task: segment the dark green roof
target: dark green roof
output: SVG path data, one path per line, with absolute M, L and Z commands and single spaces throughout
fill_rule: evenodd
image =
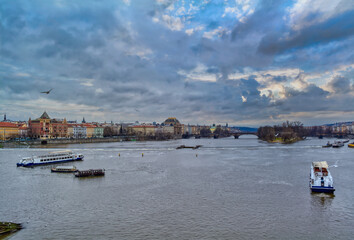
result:
M 180 122 L 175 118 L 171 118 L 173 117 L 166 119 L 164 122 L 165 125 L 170 125 L 173 124 L 171 125 L 180 124 Z
M 46 112 L 45 110 L 44 112 L 41 116 L 40 119 L 50 119 L 50 118 Z

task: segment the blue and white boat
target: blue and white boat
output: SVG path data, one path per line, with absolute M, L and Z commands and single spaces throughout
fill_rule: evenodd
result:
M 29 157 L 24 158 L 18 163 L 17 164 L 18 167 L 22 166 L 24 167 L 28 167 L 40 165 L 51 164 L 66 162 L 71 161 L 83 160 L 84 156 L 81 154 L 74 153 L 71 151 L 59 151 L 55 152 L 52 152 L 45 155 Z
M 333 179 L 330 172 L 329 171 L 329 167 L 326 161 L 322 161 L 320 162 L 312 162 L 311 168 L 310 179 L 310 188 L 312 192 L 331 193 L 332 193 L 336 190 L 333 186 Z

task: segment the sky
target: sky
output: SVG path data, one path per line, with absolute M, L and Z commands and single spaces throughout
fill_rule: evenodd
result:
M 175 117 L 185 124 L 223 124 L 249 126 L 258 126 L 278 124 L 286 120 L 300 121 L 306 125 L 317 125 L 345 121 L 354 121 L 354 4 L 352 0 L 297 0 L 293 1 L 219 0 L 212 1 L 134 0 L 113 1 L 31 0 L 2 0 L 0 6 L 0 115 L 6 113 L 9 120 L 25 120 L 38 118 L 45 110 L 53 118 L 63 118 L 81 121 L 84 116 L 86 121 L 141 122 L 162 122 L 169 117 Z M 53 88 L 50 94 L 39 93 Z

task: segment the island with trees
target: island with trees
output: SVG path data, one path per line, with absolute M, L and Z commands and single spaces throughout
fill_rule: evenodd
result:
M 306 130 L 301 122 L 297 121 L 291 122 L 287 121 L 280 125 L 270 126 L 263 126 L 258 128 L 257 134 L 259 138 L 260 139 L 269 142 L 276 142 L 288 144 L 288 143 L 292 143 L 305 139 L 307 134 Z

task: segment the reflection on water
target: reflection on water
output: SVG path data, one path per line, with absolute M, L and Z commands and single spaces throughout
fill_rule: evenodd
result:
M 66 145 L 54 147 L 48 145 L 44 148 L 0 149 L 0 212 L 1 220 L 23 223 L 25 228 L 11 237 L 10 239 L 176 239 L 351 239 L 354 234 L 354 209 L 353 205 L 354 193 L 348 186 L 353 186 L 354 182 L 352 175 L 354 169 L 353 148 L 325 149 L 321 148 L 328 140 L 311 139 L 289 145 L 269 144 L 246 136 L 239 139 L 228 138 L 214 139 L 193 139 L 159 142 L 132 142 Z M 51 173 L 50 169 L 53 165 L 30 168 L 17 168 L 16 163 L 23 157 L 54 151 L 59 149 L 68 149 L 85 154 L 84 161 L 71 162 L 66 165 L 74 165 L 79 169 L 106 168 L 105 177 L 87 178 L 77 178 L 72 174 L 63 174 Z M 331 169 L 336 189 L 335 195 L 321 194 L 311 194 L 308 184 L 311 162 L 320 160 L 338 166 Z M 199 149 L 175 149 L 181 145 L 204 145 Z
M 323 208 L 330 207 L 335 197 L 335 194 L 319 193 L 311 193 L 311 198 L 312 196 L 311 202 L 314 207 L 321 207 Z

